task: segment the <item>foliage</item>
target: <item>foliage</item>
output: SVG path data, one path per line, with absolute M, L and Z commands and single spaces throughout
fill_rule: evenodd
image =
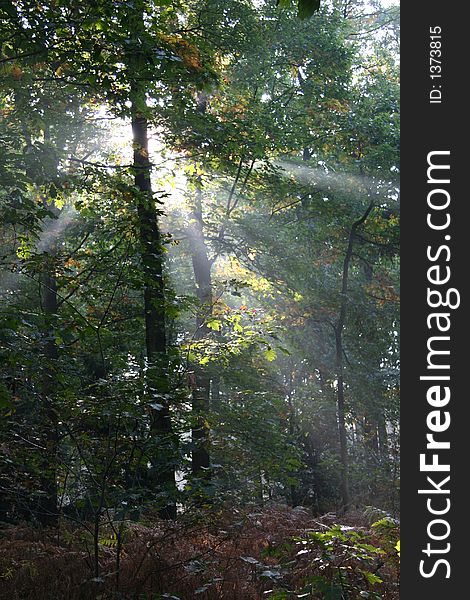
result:
M 398 10 L 379 8 L 371 18 L 361 3 L 290 1 L 147 0 L 82 2 L 17 0 L 0 6 L 0 296 L 0 446 L 0 521 L 9 524 L 3 549 L 17 546 L 12 561 L 2 556 L 2 582 L 26 598 L 39 588 L 44 597 L 74 597 L 81 581 L 85 598 L 127 593 L 134 576 L 144 597 L 214 597 L 222 586 L 234 597 L 287 597 L 301 593 L 373 598 L 383 587 L 374 570 L 381 553 L 365 546 L 384 548 L 390 572 L 398 569 L 397 529 L 391 520 L 374 525 L 371 531 L 316 528 L 310 537 L 302 529 L 300 511 L 278 516 L 263 507 L 286 503 L 320 513 L 369 504 L 396 516 L 398 491 L 399 301 L 399 96 L 397 54 Z M 36 550 L 41 534 L 17 524 L 25 521 L 56 536 L 43 555 Z M 343 506 L 340 488 L 348 475 L 352 506 Z M 172 540 L 188 530 L 190 547 L 169 548 Z M 274 539 L 263 538 L 248 510 L 258 515 Z M 308 552 L 295 556 L 294 534 Z M 246 525 L 254 536 L 251 547 L 241 533 Z M 208 519 L 212 525 L 198 538 L 198 527 Z M 344 394 L 342 406 L 338 394 L 340 375 Z M 65 574 L 51 581 L 51 570 Z M 34 537 L 25 544 L 16 535 Z

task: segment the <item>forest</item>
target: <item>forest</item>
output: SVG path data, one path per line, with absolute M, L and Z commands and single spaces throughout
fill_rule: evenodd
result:
M 399 139 L 399 6 L 387 0 L 1 0 L 0 15 L 0 600 L 185 600 L 398 599 L 399 590 Z

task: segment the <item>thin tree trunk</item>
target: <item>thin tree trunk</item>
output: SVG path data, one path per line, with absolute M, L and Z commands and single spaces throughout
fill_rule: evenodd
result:
M 341 505 L 343 512 L 347 511 L 350 505 L 349 476 L 347 441 L 347 437 L 345 419 L 344 374 L 342 336 L 337 326 L 335 338 L 336 340 L 336 356 L 337 378 L 337 409 L 338 429 L 340 449 L 341 473 L 340 483 Z
M 347 250 L 344 258 L 342 276 L 340 312 L 335 328 L 337 391 L 337 409 L 338 429 L 340 448 L 341 474 L 340 488 L 341 498 L 341 506 L 343 513 L 349 509 L 351 502 L 349 486 L 349 473 L 347 440 L 346 421 L 344 373 L 344 358 L 343 335 L 347 315 L 348 295 L 348 284 L 349 272 L 357 229 L 366 221 L 373 207 L 373 202 L 371 202 L 362 217 L 353 223 L 350 231 Z
M 44 342 L 43 350 L 45 363 L 42 375 L 42 396 L 40 414 L 45 450 L 41 458 L 41 491 L 44 495 L 40 497 L 38 504 L 38 516 L 41 523 L 45 525 L 53 525 L 57 523 L 58 515 L 58 490 L 57 479 L 58 457 L 58 416 L 56 404 L 57 397 L 58 351 L 56 336 L 58 306 L 57 285 L 55 258 L 57 247 L 55 241 L 48 249 L 44 272 L 41 275 L 41 300 L 45 323 L 43 336 Z M 58 218 L 60 214 L 53 201 L 49 206 L 49 197 L 43 196 L 43 205 Z M 58 164 L 55 159 L 50 178 L 56 179 Z M 49 129 L 46 125 L 44 136 L 45 142 L 49 141 Z M 28 133 L 27 144 L 31 144 Z
M 208 334 L 207 320 L 212 314 L 213 307 L 212 288 L 212 262 L 209 258 L 208 248 L 205 242 L 202 203 L 202 181 L 200 175 L 196 181 L 196 188 L 194 198 L 194 205 L 190 218 L 190 225 L 188 229 L 188 237 L 190 245 L 193 269 L 196 287 L 196 293 L 200 304 L 196 320 L 196 340 L 203 340 Z M 210 409 L 211 377 L 206 368 L 196 365 L 194 369 L 194 376 L 192 396 L 192 409 L 194 424 L 192 430 L 192 440 L 193 444 L 191 468 L 193 476 L 207 482 L 210 478 L 210 429 L 207 419 Z M 208 96 L 206 92 L 198 92 L 197 103 L 199 112 L 205 114 L 207 110 Z
M 291 366 L 289 374 L 289 383 L 287 392 L 288 412 L 288 426 L 289 438 L 292 444 L 296 442 L 295 437 L 296 428 L 295 415 L 295 410 L 293 402 L 294 382 L 294 374 Z M 295 484 L 290 484 L 290 498 L 292 507 L 298 506 L 299 502 L 298 486 Z
M 58 308 L 57 293 L 57 283 L 54 271 L 54 264 L 47 266 L 45 273 L 41 277 L 42 306 L 45 320 L 44 343 L 44 358 L 45 362 L 42 377 L 42 397 L 40 414 L 45 450 L 41 458 L 41 491 L 44 495 L 40 497 L 38 504 L 38 518 L 43 525 L 52 525 L 56 523 L 58 515 L 57 509 L 58 501 L 57 470 L 58 438 L 58 418 L 55 404 L 57 389 L 57 370 L 58 350 L 55 338 L 55 322 Z
M 212 313 L 212 285 L 211 270 L 212 264 L 208 256 L 208 252 L 204 238 L 202 207 L 202 196 L 201 185 L 198 180 L 195 196 L 195 205 L 190 218 L 190 227 L 188 231 L 188 238 L 190 243 L 193 268 L 196 286 L 196 293 L 200 304 L 196 320 L 196 331 L 195 340 L 201 340 L 208 335 L 207 319 Z M 210 396 L 211 378 L 209 372 L 204 367 L 196 366 L 194 370 L 194 377 L 192 397 L 192 407 L 194 423 L 192 434 L 193 447 L 192 456 L 192 472 L 194 476 L 206 480 L 210 479 L 210 450 L 209 427 L 207 420 L 210 407 Z

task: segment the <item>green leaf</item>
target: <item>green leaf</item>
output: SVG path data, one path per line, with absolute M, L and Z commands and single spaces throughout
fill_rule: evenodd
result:
M 207 322 L 207 327 L 215 331 L 220 331 L 221 327 L 221 322 L 218 320 L 214 319 Z
M 111 548 L 117 547 L 118 541 L 117 537 L 115 533 L 110 533 L 109 536 L 100 539 L 99 542 L 102 545 Z
M 363 573 L 367 580 L 371 585 L 374 585 L 378 583 L 382 583 L 383 581 L 382 579 L 375 574 L 369 571 L 364 570 Z

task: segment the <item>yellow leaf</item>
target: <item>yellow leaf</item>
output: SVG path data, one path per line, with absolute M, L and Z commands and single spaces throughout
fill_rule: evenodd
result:
M 271 348 L 268 348 L 264 353 L 265 358 L 270 362 L 274 361 L 277 357 L 277 354 L 275 350 Z

